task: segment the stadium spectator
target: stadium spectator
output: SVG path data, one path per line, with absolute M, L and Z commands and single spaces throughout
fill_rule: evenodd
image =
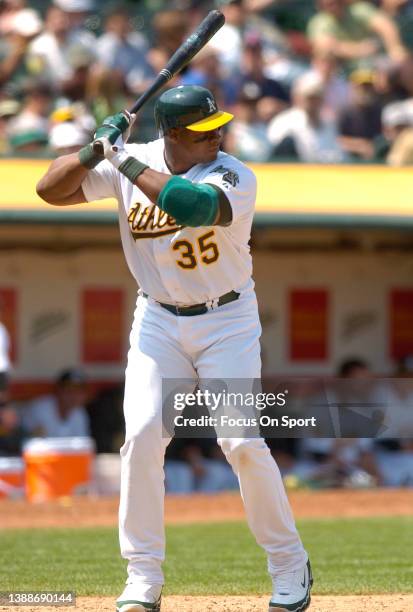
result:
M 9 123 L 12 118 L 17 115 L 20 109 L 20 105 L 18 101 L 0 92 L 0 155 L 9 153 L 8 126 Z
M 66 155 L 77 151 L 91 141 L 91 135 L 84 131 L 74 122 L 68 121 L 57 124 L 51 128 L 49 135 L 49 144 L 51 149 L 56 156 Z
M 345 157 L 344 153 L 339 144 L 336 123 L 323 118 L 321 113 L 323 104 L 324 86 L 320 76 L 311 72 L 299 78 L 294 85 L 293 92 L 293 107 L 277 115 L 269 124 L 267 134 L 269 139 L 274 146 L 274 155 L 280 157 L 286 157 L 298 159 L 305 162 L 324 163 L 335 163 L 343 161 Z
M 0 35 L 3 35 L 10 31 L 11 25 L 13 21 L 16 14 L 20 11 L 26 7 L 26 0 L 3 0 L 0 4 Z
M 396 167 L 407 166 L 413 166 L 413 125 L 410 127 L 406 127 L 395 140 L 387 157 L 387 163 L 392 166 Z
M 65 13 L 69 23 L 69 26 L 72 31 L 76 30 L 81 33 L 86 44 L 93 44 L 95 38 L 91 31 L 85 27 L 88 19 L 97 8 L 95 0 L 53 0 L 53 4 L 63 11 Z
M 264 1 L 244 0 L 243 6 L 247 13 L 243 34 L 243 38 L 250 33 L 258 33 L 261 41 L 264 61 L 264 71 L 266 76 L 280 83 L 288 94 L 293 83 L 306 69 L 306 65 L 310 55 L 311 47 L 305 35 L 304 28 L 300 28 L 296 22 L 307 22 L 307 5 L 311 15 L 313 13 L 310 5 L 304 0 L 294 0 L 294 7 L 290 6 L 291 0 L 268 0 Z
M 305 479 L 315 482 L 320 486 L 357 486 L 361 487 L 374 486 L 381 483 L 382 477 L 373 452 L 373 442 L 371 438 L 363 437 L 340 437 L 336 438 L 332 436 L 348 435 L 354 427 L 353 435 L 368 433 L 371 437 L 377 434 L 377 425 L 370 418 L 373 388 L 373 379 L 367 363 L 361 359 L 347 359 L 340 364 L 337 370 L 338 378 L 330 383 L 321 397 L 319 395 L 312 404 L 321 406 L 322 412 L 327 415 L 327 420 L 333 424 L 331 437 L 321 438 L 306 438 L 301 440 L 301 460 L 294 470 L 295 474 Z M 334 425 L 332 419 L 333 411 L 337 413 Z M 361 425 L 364 421 L 365 425 L 363 432 Z M 330 407 L 326 414 L 326 405 Z M 314 407 L 310 415 L 314 415 Z
M 266 442 L 280 470 L 281 474 L 287 476 L 294 472 L 297 465 L 297 460 L 299 455 L 300 441 L 298 438 L 267 438 Z
M 62 93 L 71 92 L 77 78 L 76 70 L 78 63 L 73 61 L 73 57 L 82 53 L 89 64 L 95 54 L 93 41 L 80 30 L 71 26 L 67 13 L 56 6 L 52 5 L 47 11 L 45 25 L 45 31 L 32 41 L 28 49 L 28 64 L 32 73 L 49 82 L 50 86 Z
M 246 83 L 240 97 L 234 108 L 234 118 L 229 127 L 225 140 L 225 150 L 241 159 L 256 162 L 264 162 L 269 160 L 271 156 L 273 147 L 267 135 L 267 128 L 264 122 L 258 117 L 257 108 L 260 101 L 257 97 L 258 91 L 255 86 L 250 87 Z
M 399 405 L 398 424 L 400 435 L 413 438 L 413 355 L 406 355 L 399 360 L 395 374 L 395 378 L 393 382 L 393 386 L 399 399 L 403 400 Z
M 10 400 L 9 381 L 11 365 L 10 360 L 10 337 L 7 328 L 1 320 L 0 323 L 0 457 L 9 456 L 17 456 L 21 454 L 22 446 L 26 433 L 22 425 L 19 413 L 13 405 Z M 0 297 L 0 313 L 2 313 L 4 306 L 3 301 Z
M 0 457 L 9 456 L 18 456 L 21 454 L 23 442 L 27 435 L 21 423 L 21 420 L 18 412 L 10 401 L 8 382 L 7 377 L 0 373 Z
M 32 78 L 25 80 L 22 84 L 20 91 L 20 95 L 23 100 L 20 112 L 11 122 L 9 127 L 11 131 L 17 131 L 23 128 L 36 128 L 47 131 L 49 123 L 48 118 L 52 101 L 52 93 L 50 87 L 45 83 L 37 79 Z
M 50 117 L 49 144 L 52 151 L 57 155 L 61 155 L 78 151 L 80 147 L 91 141 L 96 125 L 94 118 L 83 103 L 77 103 L 70 105 L 63 104 L 54 110 Z
M 403 99 L 413 97 L 413 55 L 409 55 L 406 59 L 395 66 L 393 72 L 396 86 L 398 87 L 397 96 L 396 94 L 395 99 Z
M 350 71 L 371 64 L 373 58 L 379 54 L 383 48 L 393 61 L 401 61 L 407 57 L 407 51 L 401 41 L 397 27 L 392 18 L 369 2 L 359 1 L 349 3 L 348 0 L 318 0 L 319 11 L 308 23 L 308 35 L 315 50 L 329 51 L 335 54 L 338 59 L 342 60 Z
M 180 84 L 185 85 L 197 85 L 205 87 L 213 93 L 217 101 L 219 106 L 232 105 L 235 103 L 237 97 L 239 84 L 239 79 L 228 76 L 224 78 L 221 65 L 216 50 L 209 46 L 207 46 L 199 52 L 192 61 L 187 71 L 182 74 L 180 78 Z
M 125 426 L 123 412 L 124 385 L 120 384 L 109 388 L 102 389 L 87 405 L 87 411 L 89 419 L 91 435 L 95 441 L 97 453 L 118 453 L 123 443 L 125 435 Z
M 406 51 L 413 43 L 409 39 L 409 20 L 413 12 L 413 0 L 377 0 L 370 2 L 339 0 L 318 0 L 316 13 L 314 3 L 296 2 L 292 8 L 287 0 L 214 0 L 213 4 L 226 14 L 226 24 L 174 82 L 204 84 L 228 106 L 236 108 L 237 116 L 225 143 L 247 161 L 269 160 L 268 140 L 273 139 L 275 158 L 291 157 L 301 161 L 345 161 L 352 158 L 385 160 L 394 144 L 396 153 L 387 161 L 394 165 L 411 164 L 412 137 L 405 125 L 396 147 L 394 135 L 384 137 L 376 138 L 380 105 L 377 99 L 366 103 L 374 88 L 383 105 L 413 98 L 413 58 Z M 18 105 L 26 106 L 25 93 L 18 99 L 16 84 L 29 72 L 49 84 L 53 94 L 64 95 L 69 105 L 73 100 L 85 102 L 98 120 L 115 110 L 125 106 L 147 86 L 148 81 L 162 68 L 192 27 L 204 16 L 212 1 L 194 0 L 159 1 L 156 10 L 150 5 L 138 18 L 150 27 L 134 32 L 135 10 L 131 3 L 98 3 L 93 0 L 51 0 L 47 5 L 44 30 L 38 12 L 23 0 L 4 0 L 0 5 L 0 83 L 4 83 L 0 97 L 0 151 L 45 153 L 46 149 L 45 126 L 35 125 L 16 131 L 14 127 Z M 309 69 L 294 52 L 306 52 L 294 44 L 295 30 L 304 31 L 306 19 L 313 52 L 310 69 L 315 76 L 304 79 L 322 80 L 322 93 L 298 95 L 301 78 Z M 156 139 L 152 119 L 153 105 L 151 101 L 138 116 L 131 140 Z M 61 137 L 66 151 L 84 139 L 75 127 L 71 146 L 68 128 L 52 126 L 54 151 Z M 373 67 L 373 83 L 355 82 L 354 67 Z M 294 129 L 293 123 L 299 116 L 304 129 Z M 104 31 L 98 39 L 94 34 L 103 22 Z M 263 124 L 271 124 L 265 136 Z M 397 26 L 401 30 L 405 47 L 398 34 Z M 341 140 L 336 137 L 338 121 Z M 13 127 L 8 139 L 4 135 Z
M 72 121 L 75 123 L 90 136 L 92 136 L 96 128 L 96 120 L 85 103 L 81 102 L 77 102 L 68 104 L 67 100 L 63 98 L 57 101 L 56 107 L 49 118 L 52 126 L 56 124 L 68 121 Z
M 22 156 L 48 157 L 48 136 L 46 132 L 38 129 L 28 129 L 14 133 L 9 136 L 9 151 L 11 155 Z
M 49 86 L 35 79 L 29 78 L 23 83 L 20 91 L 23 101 L 20 112 L 8 122 L 7 128 L 10 147 L 14 150 L 33 152 L 44 150 L 48 142 L 49 115 L 52 97 Z
M 196 491 L 202 493 L 215 493 L 221 491 L 239 489 L 239 484 L 231 467 L 228 463 L 220 448 L 217 444 L 215 439 L 206 438 L 196 441 L 200 443 L 198 452 L 195 456 L 195 461 L 199 457 L 200 464 L 203 468 L 203 472 L 196 482 Z
M 283 110 L 285 110 L 289 103 L 289 95 L 285 88 L 275 79 L 267 77 L 264 71 L 264 60 L 262 40 L 257 32 L 248 32 L 245 37 L 241 65 L 241 88 L 243 95 L 249 89 L 251 98 L 253 94 L 257 101 L 257 115 L 260 120 L 267 122 L 277 114 Z
M 154 72 L 147 60 L 148 44 L 142 34 L 133 30 L 133 23 L 126 7 L 119 6 L 107 14 L 105 21 L 105 31 L 98 40 L 96 49 L 98 65 L 103 69 L 105 78 L 115 83 L 122 91 L 126 87 L 135 94 L 140 93 L 147 88 L 148 80 L 154 76 Z
M 246 20 L 247 14 L 244 5 L 243 0 L 217 0 L 216 5 L 224 15 L 226 20 L 224 25 L 215 35 L 209 43 L 217 52 L 226 75 L 237 73 L 240 69 L 243 44 L 242 35 Z
M 85 406 L 87 394 L 85 375 L 78 369 L 69 369 L 61 372 L 55 382 L 54 393 L 49 395 L 40 397 L 34 400 L 22 409 L 22 419 L 24 427 L 32 437 L 56 437 L 89 436 L 89 424 Z
M 165 471 L 167 492 L 177 494 L 187 494 L 195 492 L 204 493 L 212 493 L 232 489 L 238 489 L 238 482 L 231 468 L 219 448 L 215 439 L 206 438 L 192 439 L 175 438 L 169 445 L 166 452 Z
M 397 102 L 392 102 L 384 107 L 382 113 L 382 124 L 383 128 L 381 137 L 376 141 L 376 157 L 393 165 L 404 165 L 409 163 L 409 135 L 413 127 L 413 100 L 404 100 Z
M 154 42 L 148 53 L 148 61 L 155 73 L 158 73 L 167 63 L 171 56 L 181 44 L 188 33 L 189 24 L 189 20 L 186 13 L 178 10 L 168 10 L 157 13 L 154 17 L 152 23 Z
M 384 484 L 388 486 L 413 486 L 413 355 L 407 355 L 398 361 L 393 380 L 382 383 L 377 390 L 375 397 L 376 401 L 382 402 L 387 409 L 385 423 L 386 429 L 375 443 L 377 462 L 383 476 Z
M 380 0 L 380 8 L 394 21 L 399 31 L 402 42 L 406 48 L 413 51 L 413 0 Z
M 24 2 L 5 2 L 0 15 L 0 86 L 7 84 L 10 90 L 10 83 L 17 82 L 22 78 L 27 76 L 25 61 L 27 48 L 33 38 L 39 34 L 42 28 L 42 23 L 36 11 L 28 8 L 24 8 Z
M 397 363 L 394 375 L 392 379 L 387 379 L 376 385 L 375 394 L 375 401 L 383 405 L 385 412 L 385 417 L 384 422 L 385 428 L 380 435 L 381 439 L 396 438 L 413 438 L 413 355 L 407 355 Z
M 372 71 L 359 69 L 350 75 L 351 87 L 351 96 L 350 103 L 341 111 L 338 121 L 338 126 L 340 137 L 340 144 L 349 156 L 357 159 L 370 160 L 375 157 L 375 139 L 380 136 L 382 128 L 381 119 L 382 105 L 374 86 L 374 75 Z
M 345 77 L 337 59 L 331 51 L 315 50 L 312 57 L 311 70 L 321 78 L 324 90 L 322 112 L 323 119 L 336 122 L 340 113 L 350 101 L 350 85 L 348 81 Z
M 0 295 L 0 390 L 6 390 L 8 386 L 10 367 L 11 367 L 10 356 L 10 336 L 7 328 L 3 321 L 4 301 Z

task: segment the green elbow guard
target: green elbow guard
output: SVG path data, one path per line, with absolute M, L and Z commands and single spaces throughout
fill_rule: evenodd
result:
M 157 204 L 162 210 L 175 219 L 178 224 L 192 227 L 211 226 L 216 218 L 219 204 L 218 194 L 212 185 L 204 184 L 195 184 L 188 180 L 174 175 L 165 185 L 159 194 Z

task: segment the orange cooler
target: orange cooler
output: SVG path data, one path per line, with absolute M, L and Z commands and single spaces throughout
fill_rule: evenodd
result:
M 92 479 L 92 465 L 94 453 L 94 443 L 91 438 L 83 437 L 72 437 L 70 438 L 35 438 L 28 441 L 25 445 L 23 453 L 26 465 L 26 494 L 29 501 L 36 502 L 59 498 L 88 492 Z
M 22 496 L 24 488 L 24 473 L 25 469 L 24 462 L 20 457 L 0 457 L 0 498 L 5 498 L 9 497 L 13 498 Z

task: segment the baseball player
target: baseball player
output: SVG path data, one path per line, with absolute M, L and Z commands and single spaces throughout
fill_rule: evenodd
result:
M 139 286 L 127 364 L 124 404 L 126 439 L 121 451 L 122 468 L 119 525 L 121 553 L 128 561 L 128 576 L 125 589 L 117 601 L 117 612 L 160 611 L 165 545 L 163 520 L 164 498 L 164 453 L 169 440 L 162 435 L 162 379 L 259 379 L 261 369 L 259 340 L 261 332 L 253 280 L 249 243 L 256 193 L 256 179 L 253 172 L 235 158 L 221 151 L 221 127 L 234 117 L 218 108 L 213 95 L 205 88 L 194 86 L 181 86 L 166 91 L 156 100 L 155 119 L 161 138 L 146 144 L 126 144 L 134 117 L 122 112 L 106 119 L 95 135 L 104 143 L 104 159 L 95 153 L 91 144 L 73 154 L 55 160 L 37 186 L 38 195 L 51 204 L 65 205 L 111 197 L 118 199 L 121 239 L 127 263 Z M 262 438 L 220 438 L 218 442 L 238 478 L 249 526 L 257 541 L 267 553 L 269 572 L 273 582 L 273 590 L 269 611 L 303 611 L 309 607 L 312 577 L 308 558 L 296 529 L 279 471 Z

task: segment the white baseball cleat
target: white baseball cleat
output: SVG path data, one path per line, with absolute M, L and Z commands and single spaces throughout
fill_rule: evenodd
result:
M 116 602 L 116 612 L 160 612 L 161 608 L 161 599 L 162 585 L 134 584 L 128 584 Z
M 311 599 L 310 594 L 313 581 L 310 563 L 308 560 L 306 565 L 297 571 L 279 575 L 273 579 L 273 591 L 269 606 L 269 612 L 302 612 L 309 607 Z

